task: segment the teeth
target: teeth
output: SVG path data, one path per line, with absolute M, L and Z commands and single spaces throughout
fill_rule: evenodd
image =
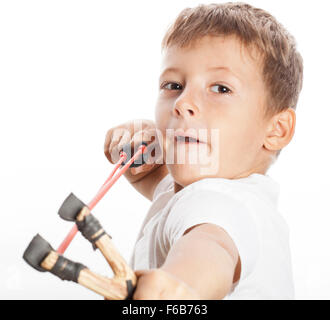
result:
M 199 141 L 191 137 L 181 136 L 176 136 L 176 140 L 180 142 L 197 142 Z
M 197 140 L 191 137 L 186 137 L 186 141 L 189 142 L 197 142 Z

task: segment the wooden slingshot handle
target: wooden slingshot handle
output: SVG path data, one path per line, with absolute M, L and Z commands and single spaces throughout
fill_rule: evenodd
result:
M 23 255 L 24 260 L 31 266 L 37 270 L 43 272 L 48 271 L 64 280 L 74 281 L 88 288 L 110 300 L 131 299 L 136 285 L 137 279 L 135 273 L 128 265 L 116 249 L 109 235 L 104 230 L 96 218 L 90 212 L 105 194 L 124 172 L 130 167 L 135 166 L 135 159 L 147 151 L 147 143 L 143 141 L 137 152 L 126 162 L 127 152 L 131 150 L 130 143 L 120 154 L 120 159 L 116 164 L 113 170 L 108 178 L 91 202 L 87 206 L 72 193 L 64 201 L 58 213 L 62 219 L 76 222 L 76 225 L 64 240 L 57 251 L 52 248 L 49 243 L 38 234 L 33 238 Z M 84 237 L 92 243 L 94 249 L 98 248 L 107 261 L 114 273 L 114 278 L 109 278 L 96 274 L 80 263 L 76 263 L 66 258 L 62 255 L 76 233 L 78 229 Z M 114 174 L 120 165 L 124 165 L 115 177 Z M 145 162 L 136 164 L 139 166 Z
M 110 300 L 116 300 L 131 299 L 136 285 L 137 279 L 135 273 L 128 265 L 115 247 L 109 235 L 103 229 L 94 216 L 92 216 L 88 207 L 72 194 L 64 201 L 64 202 L 59 212 L 60 216 L 66 220 L 75 221 L 82 234 L 92 243 L 94 248 L 98 248 L 110 266 L 114 273 L 114 278 L 109 278 L 96 274 L 80 263 L 76 263 L 64 257 L 57 252 L 39 235 L 35 236 L 24 253 L 23 257 L 26 262 L 39 271 L 48 271 L 59 277 L 63 280 L 68 280 L 76 282 Z

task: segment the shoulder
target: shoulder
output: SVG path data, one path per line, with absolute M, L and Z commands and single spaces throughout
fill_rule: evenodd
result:
M 243 267 L 242 272 L 242 278 L 248 275 L 253 270 L 258 258 L 263 237 L 260 231 L 262 227 L 263 223 L 270 224 L 267 221 L 267 215 L 272 216 L 272 213 L 276 211 L 277 189 L 277 184 L 267 176 L 256 175 L 245 179 L 232 180 L 219 178 L 206 178 L 193 183 L 178 192 L 172 197 L 165 225 L 165 235 L 171 245 L 189 230 L 200 224 L 206 223 L 221 227 L 231 238 L 237 247 Z
M 255 215 L 268 213 L 271 214 L 277 212 L 279 193 L 279 184 L 269 176 L 260 174 L 253 174 L 245 178 L 237 179 L 215 178 L 205 178 L 195 182 L 187 186 L 175 194 L 172 201 L 172 206 L 195 206 L 199 207 L 204 206 L 218 208 L 235 209 L 244 207 Z
M 253 268 L 257 258 L 259 250 L 259 239 L 258 235 L 257 224 L 252 213 L 250 212 L 249 207 L 242 202 L 228 194 L 213 190 L 200 189 L 198 190 L 190 190 L 181 195 L 173 204 L 169 210 L 167 218 L 165 223 L 164 234 L 171 246 L 189 230 L 198 225 L 205 224 L 211 224 L 220 228 L 226 232 L 235 244 L 240 256 L 241 261 L 244 263 L 243 277 L 250 272 Z

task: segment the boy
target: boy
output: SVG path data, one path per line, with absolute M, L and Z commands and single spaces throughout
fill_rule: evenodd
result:
M 127 170 L 126 177 L 136 189 L 153 202 L 140 231 L 130 264 L 139 278 L 133 299 L 293 299 L 294 293 L 287 225 L 277 210 L 278 184 L 265 174 L 280 152 L 292 139 L 295 126 L 295 110 L 302 85 L 303 66 L 301 56 L 297 51 L 293 37 L 268 13 L 244 3 L 206 4 L 183 10 L 168 30 L 162 42 L 163 56 L 155 121 L 142 120 L 142 130 L 136 132 L 131 121 L 108 131 L 105 143 L 105 154 L 112 163 L 116 162 L 122 146 L 129 141 L 135 147 L 142 140 L 150 142 L 151 133 L 157 130 L 157 139 L 147 146 L 161 146 L 166 157 L 165 165 L 154 159 L 139 167 Z M 173 150 L 176 159 L 183 154 L 183 163 L 167 161 L 167 157 Z M 192 164 L 187 159 L 189 155 L 201 153 L 201 158 Z M 210 160 L 205 167 L 205 158 Z

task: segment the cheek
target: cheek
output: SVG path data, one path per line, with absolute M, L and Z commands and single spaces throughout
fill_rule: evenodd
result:
M 262 143 L 262 128 L 259 122 L 254 116 L 250 115 L 241 115 L 230 119 L 226 119 L 229 121 L 222 121 L 218 124 L 219 132 L 219 146 L 221 154 L 221 158 L 227 158 L 231 161 L 235 156 L 245 157 L 253 154 L 255 150 L 257 150 Z
M 167 126 L 169 119 L 169 115 L 168 108 L 160 103 L 158 101 L 155 108 L 155 121 L 157 128 L 163 131 Z
M 162 148 L 163 152 L 167 153 L 168 145 L 166 129 L 169 127 L 170 119 L 170 115 L 167 107 L 159 103 L 157 103 L 155 109 L 155 122 L 157 130 L 161 133 L 162 137 L 161 138 L 162 143 Z

